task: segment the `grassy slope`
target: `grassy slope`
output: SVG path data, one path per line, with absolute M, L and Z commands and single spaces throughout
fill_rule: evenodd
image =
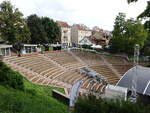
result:
M 52 89 L 55 89 L 59 91 L 64 92 L 64 90 L 60 88 L 57 88 L 45 86 L 36 85 L 31 83 L 25 79 L 24 78 L 25 91 L 21 91 L 11 88 L 0 85 L 0 113 L 14 113 L 17 111 L 20 113 L 67 113 L 68 111 L 67 106 L 61 103 L 55 99 L 50 96 L 52 95 L 51 93 Z

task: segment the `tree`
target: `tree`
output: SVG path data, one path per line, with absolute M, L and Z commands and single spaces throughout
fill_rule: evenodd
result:
M 144 27 L 139 20 L 128 19 L 126 22 L 126 25 L 125 32 L 126 30 L 125 35 L 124 33 L 126 39 L 125 52 L 129 53 L 129 54 L 133 53 L 134 50 L 134 46 L 135 44 L 139 44 L 141 49 L 142 47 L 143 49 L 144 43 L 144 42 L 147 38 L 147 32 L 144 28 Z
M 51 19 L 47 17 L 43 17 L 41 18 L 42 20 L 42 24 L 44 27 L 45 32 L 47 33 L 48 41 L 50 43 L 60 42 L 60 29 L 56 22 L 55 22 Z
M 144 19 L 145 20 L 144 27 L 147 31 L 148 33 L 147 40 L 145 42 L 144 46 L 142 50 L 142 54 L 150 56 L 150 52 L 149 54 L 150 50 L 150 1 L 147 1 L 147 6 L 145 10 L 136 18 L 140 19 Z
M 28 28 L 24 19 L 23 18 L 23 14 L 17 9 L 19 8 L 16 8 L 12 5 L 10 1 L 3 1 L 0 5 L 0 37 L 4 40 L 10 42 L 8 43 L 22 42 L 26 43 L 29 42 L 30 38 L 30 32 Z
M 44 43 L 48 43 L 48 39 L 47 34 L 44 29 L 44 26 L 42 25 L 42 21 L 40 17 L 39 17 L 35 14 L 28 16 L 27 20 L 27 24 L 30 30 L 31 34 L 31 43 L 40 44 Z
M 22 50 L 24 46 L 23 43 L 15 43 L 14 45 L 13 43 L 13 48 L 17 50 L 19 58 L 20 56 L 21 58 L 21 50 Z
M 140 21 L 138 20 L 131 19 L 125 20 L 125 15 L 121 13 L 119 13 L 119 14 L 116 18 L 113 33 L 112 31 L 113 35 L 113 38 L 111 40 L 111 50 L 114 52 L 123 52 L 129 54 L 133 54 L 134 49 L 134 45 L 137 44 L 139 44 L 141 48 L 144 46 L 144 41 L 145 41 L 147 37 L 147 33 Z
M 74 113 L 149 113 L 150 105 L 145 105 L 139 102 L 135 103 L 128 101 L 129 100 L 125 101 L 120 99 L 115 99 L 97 98 L 96 96 L 90 95 L 87 96 L 83 95 L 85 96 L 80 96 L 75 104 L 75 106 Z
M 137 0 L 127 0 L 128 3 L 135 2 L 139 1 Z
M 125 14 L 123 13 L 118 13 L 120 14 L 116 17 L 115 22 L 114 29 L 112 33 L 113 35 L 113 37 L 110 42 L 111 42 L 111 48 L 112 52 L 123 52 L 124 50 L 124 45 L 123 47 L 124 43 L 124 36 L 125 22 Z

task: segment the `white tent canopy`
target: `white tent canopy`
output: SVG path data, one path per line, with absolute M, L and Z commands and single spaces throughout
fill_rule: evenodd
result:
M 131 90 L 133 85 L 132 79 L 136 79 L 136 78 L 138 79 L 134 81 L 136 81 L 136 91 L 137 93 L 150 96 L 150 68 L 140 66 L 136 66 L 132 68 L 126 72 L 117 84 L 117 86 L 125 87 Z M 134 77 L 135 76 L 137 77 Z
M 102 49 L 102 46 L 100 45 L 96 45 L 94 43 L 91 47 L 93 48 Z

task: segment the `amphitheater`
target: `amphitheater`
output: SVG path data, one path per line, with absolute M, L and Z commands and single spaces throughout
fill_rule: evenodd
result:
M 51 51 L 46 52 L 42 54 L 38 53 L 39 54 L 29 54 L 25 56 L 20 57 L 14 56 L 4 57 L 3 61 L 14 70 L 19 72 L 30 81 L 36 84 L 52 86 L 65 88 L 68 95 L 70 90 L 70 89 L 75 82 L 79 80 L 83 80 L 84 81 L 81 88 L 80 92 L 84 92 L 88 91 L 89 87 L 94 90 L 98 92 L 103 93 L 105 89 L 106 84 L 100 83 L 101 82 L 96 82 L 90 86 L 90 81 L 93 79 L 80 72 L 80 68 L 85 67 L 87 67 L 91 69 L 104 76 L 109 84 L 111 84 L 115 85 L 120 79 L 123 74 L 132 67 L 133 67 L 125 58 L 121 57 L 116 57 L 105 55 L 97 54 L 90 52 L 82 50 L 76 49 L 70 49 L 72 50 Z

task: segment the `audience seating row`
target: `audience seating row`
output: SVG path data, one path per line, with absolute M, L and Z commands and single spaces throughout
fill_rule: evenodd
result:
M 100 55 L 93 53 L 81 50 L 71 50 L 72 52 L 82 60 L 88 65 L 95 65 L 104 64 L 104 61 L 102 60 Z
M 50 58 L 62 66 L 66 68 L 73 68 L 71 69 L 77 68 L 83 66 L 83 64 L 81 63 L 70 54 L 69 52 L 65 51 L 61 51 L 59 52 L 53 52 L 45 54 L 45 56 L 49 57 Z

